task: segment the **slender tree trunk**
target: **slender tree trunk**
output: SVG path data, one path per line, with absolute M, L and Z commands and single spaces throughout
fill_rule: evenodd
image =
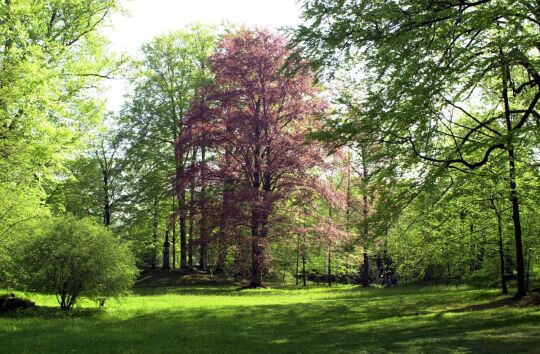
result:
M 153 233 L 153 245 L 152 243 L 153 249 L 152 268 L 154 268 L 157 266 L 158 252 L 158 218 L 157 213 L 158 212 L 154 211 L 153 222 L 153 229 L 152 227 Z M 154 204 L 154 208 L 157 208 L 156 204 L 155 206 Z
M 169 270 L 170 268 L 170 254 L 169 249 L 170 251 L 169 233 L 169 229 L 167 228 L 165 235 L 165 240 L 163 246 L 163 254 L 162 269 L 165 270 Z
M 172 202 L 172 217 L 170 221 L 170 226 L 172 233 L 171 251 L 172 255 L 172 261 L 171 266 L 174 270 L 176 267 L 176 244 L 177 240 L 176 233 L 176 224 L 177 216 L 175 212 L 175 198 L 173 195 Z
M 526 289 L 527 293 L 529 291 L 530 281 L 530 277 L 531 259 L 532 250 L 530 247 L 527 252 L 528 253 L 527 260 L 527 264 L 526 283 Z
M 186 228 L 186 193 L 184 189 L 180 194 L 179 199 L 179 205 L 180 213 L 179 217 L 180 225 L 180 265 L 182 269 L 186 269 L 188 267 L 187 262 L 187 251 Z
M 365 148 L 362 144 L 361 149 L 362 169 L 363 195 L 363 227 L 364 249 L 363 256 L 362 279 L 362 283 L 363 287 L 369 287 L 370 283 L 369 278 L 369 257 L 367 251 L 369 235 L 369 228 L 368 224 L 369 212 L 369 204 L 367 184 L 368 175 L 367 160 L 367 153 Z
M 262 277 L 263 259 L 262 261 L 263 254 L 263 250 L 264 244 L 263 235 L 261 235 L 262 231 L 260 216 L 261 212 L 259 206 L 253 206 L 251 216 L 251 237 L 252 243 L 251 247 L 252 275 L 249 287 L 254 288 L 262 287 Z
M 190 189 L 189 212 L 189 231 L 188 250 L 187 248 L 188 256 L 188 264 L 189 268 L 193 268 L 193 245 L 195 226 L 194 228 L 195 222 L 195 182 L 193 178 L 191 178 L 190 183 Z M 194 148 L 192 153 L 191 160 L 192 167 L 196 161 L 196 155 L 198 149 Z
M 111 223 L 111 208 L 109 194 L 109 178 L 108 171 L 104 168 L 102 168 L 103 183 L 104 201 L 104 225 L 108 227 Z
M 302 272 L 303 286 L 307 286 L 306 262 L 307 248 L 307 243 L 306 239 L 307 235 L 307 232 L 304 232 L 302 236 L 302 246 L 301 250 L 302 254 Z M 305 216 L 306 218 L 306 211 L 304 208 L 304 224 L 305 228 L 307 226 Z
M 302 255 L 302 270 L 303 286 L 307 286 L 307 281 L 306 266 L 306 262 L 305 249 Z
M 179 213 L 180 243 L 180 267 L 183 269 L 187 268 L 187 263 L 186 256 L 187 252 L 186 247 L 186 194 L 184 186 L 180 191 L 179 188 L 179 177 L 185 170 L 187 156 L 184 155 L 176 144 L 174 146 L 175 168 L 176 174 L 175 185 L 172 189 L 176 191 L 177 204 Z M 170 99 L 173 110 L 173 117 L 174 117 L 172 126 L 173 134 L 173 140 L 175 143 L 181 134 L 182 124 L 182 120 L 174 107 L 176 106 L 173 96 L 171 96 Z M 173 267 L 174 267 L 176 255 L 175 254 L 175 242 L 173 242 Z M 172 234 L 176 235 L 175 229 Z
M 172 222 L 171 220 L 172 238 L 171 250 L 172 256 L 172 262 L 171 266 L 174 270 L 176 267 L 176 244 L 177 240 L 176 235 L 176 217 L 174 216 Z
M 260 147 L 256 146 L 254 156 L 255 154 L 254 165 L 255 163 L 252 188 L 256 200 L 251 210 L 251 225 L 252 247 L 251 255 L 252 261 L 252 278 L 249 287 L 254 288 L 263 287 L 262 280 L 268 230 L 268 218 L 269 212 L 267 203 L 270 190 L 270 179 L 269 175 L 261 173 Z M 261 134 L 257 129 L 256 135 Z
M 243 249 L 242 238 L 237 234 L 235 234 L 234 239 L 235 245 L 234 256 L 233 265 L 233 269 L 234 281 L 237 282 L 242 272 L 243 256 Z
M 369 287 L 370 283 L 369 278 L 369 258 L 366 247 L 365 249 L 364 247 L 363 257 L 362 274 L 362 286 L 365 287 Z
M 300 236 L 297 236 L 297 240 L 296 259 L 296 266 L 295 279 L 295 283 L 297 287 L 299 283 L 299 267 L 300 249 Z
M 523 251 L 522 233 L 516 177 L 515 152 L 512 140 L 512 134 L 513 130 L 510 105 L 508 97 L 508 84 L 510 77 L 507 61 L 502 50 L 500 50 L 502 75 L 502 96 L 504 104 L 506 127 L 509 134 L 509 140 L 506 145 L 508 155 L 509 171 L 509 185 L 510 199 L 512 206 L 512 217 L 514 229 L 514 234 L 516 253 L 517 283 L 518 288 L 514 298 L 519 299 L 527 295 L 525 280 L 525 271 Z
M 223 275 L 225 272 L 225 267 L 226 251 L 225 236 L 224 232 L 220 231 L 219 231 L 217 236 L 218 240 L 217 239 L 218 247 L 218 251 L 216 265 L 215 269 L 215 273 L 219 275 Z
M 205 208 L 206 198 L 205 171 L 203 171 L 201 176 L 202 182 L 200 196 L 199 200 L 200 202 L 200 210 L 201 214 L 200 219 L 200 236 L 199 259 L 199 269 L 202 271 L 208 271 L 208 249 L 207 224 L 206 226 L 207 217 Z M 201 147 L 201 161 L 204 170 L 206 148 L 203 144 Z
M 252 278 L 249 287 L 254 288 L 264 287 L 262 281 L 264 269 L 266 247 L 268 232 L 268 215 L 266 211 L 262 211 L 256 206 L 256 210 L 252 216 L 252 253 L 251 251 L 252 259 Z
M 329 246 L 328 251 L 327 272 L 328 282 L 328 286 L 330 286 L 332 285 L 331 278 L 331 249 Z
M 221 219 L 219 223 L 218 240 L 218 250 L 216 267 L 215 274 L 224 274 L 225 270 L 225 262 L 227 255 L 226 229 L 227 225 L 227 213 L 226 211 L 229 206 L 229 188 L 230 182 L 226 180 L 223 184 L 222 199 L 222 204 Z M 226 158 L 227 161 L 227 155 Z
M 328 286 L 331 286 L 331 247 L 329 243 L 328 247 L 327 260 L 327 280 Z M 330 205 L 329 205 L 329 216 L 331 220 L 333 216 L 332 210 L 332 206 Z
M 502 226 L 501 215 L 495 204 L 493 195 L 490 198 L 492 208 L 494 211 L 497 221 L 498 243 L 498 249 L 500 265 L 501 289 L 503 294 L 508 294 L 508 290 L 507 285 L 505 274 L 505 265 L 503 243 Z
M 472 273 L 476 270 L 477 270 L 476 264 L 477 262 L 477 258 L 476 245 L 474 241 L 474 224 L 470 224 L 469 227 L 469 244 L 470 256 L 469 269 L 470 273 Z
M 185 188 L 182 188 L 182 190 L 177 191 L 177 203 L 179 212 L 180 244 L 180 267 L 183 269 L 187 268 L 187 263 L 186 256 L 187 252 L 186 247 L 187 247 L 186 242 L 186 195 Z M 185 169 L 184 156 L 181 155 L 179 149 L 175 146 L 176 173 L 178 177 Z M 178 181 L 175 183 L 179 183 Z M 175 137 L 176 140 L 176 134 Z
M 194 230 L 194 208 L 193 193 L 191 193 L 190 197 L 190 201 L 191 207 L 190 205 L 189 222 L 189 236 L 187 249 L 188 255 L 188 266 L 189 268 L 193 268 L 193 244 L 194 236 L 193 238 Z
M 348 158 L 347 163 L 347 170 L 346 201 L 347 202 L 346 207 L 346 230 L 348 234 L 350 231 L 350 226 L 351 204 L 351 195 L 352 197 L 351 190 L 351 153 L 349 150 L 347 153 Z
M 498 237 L 499 255 L 500 261 L 501 283 L 501 289 L 503 294 L 508 294 L 508 290 L 506 277 L 505 272 L 506 267 L 505 264 L 505 257 L 503 243 L 502 225 L 500 215 L 499 213 L 498 222 Z
M 391 262 L 390 264 L 390 259 L 388 256 L 388 224 L 385 224 L 384 233 L 383 256 L 383 276 L 384 282 L 385 284 L 389 284 L 391 279 L 390 278 L 390 268 Z
M 508 150 L 509 160 L 509 174 L 510 198 L 512 205 L 512 217 L 514 228 L 514 232 L 516 252 L 517 283 L 518 290 L 515 296 L 517 299 L 521 298 L 527 294 L 525 280 L 525 269 L 523 252 L 522 233 L 519 205 L 519 201 L 517 191 L 517 186 L 515 178 L 515 154 L 514 150 L 511 146 Z

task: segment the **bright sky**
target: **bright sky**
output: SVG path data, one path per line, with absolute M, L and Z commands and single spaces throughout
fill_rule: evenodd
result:
M 181 28 L 192 22 L 200 22 L 210 24 L 219 24 L 225 21 L 252 26 L 266 27 L 276 29 L 287 26 L 293 26 L 299 23 L 300 5 L 294 0 L 129 0 L 123 3 L 129 14 L 125 15 L 116 14 L 112 19 L 113 27 L 105 31 L 105 35 L 110 39 L 112 51 L 122 52 L 132 55 L 136 54 L 141 45 L 157 35 Z M 107 108 L 116 112 L 122 103 L 125 89 L 125 82 L 121 80 L 116 80 L 110 83 L 110 89 L 107 94 Z

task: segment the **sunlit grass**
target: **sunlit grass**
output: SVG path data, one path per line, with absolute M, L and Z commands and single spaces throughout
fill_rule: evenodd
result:
M 139 289 L 132 295 L 119 299 L 108 300 L 105 309 L 100 310 L 96 302 L 85 300 L 70 314 L 60 313 L 53 295 L 25 294 L 43 308 L 0 317 L 0 352 L 5 353 L 214 353 L 336 353 L 385 352 L 537 352 L 540 341 L 540 311 L 539 307 L 521 306 L 505 302 L 496 290 L 482 290 L 463 287 L 442 287 L 378 289 L 363 289 L 352 286 L 242 290 L 232 286 L 210 286 L 186 285 L 164 289 Z

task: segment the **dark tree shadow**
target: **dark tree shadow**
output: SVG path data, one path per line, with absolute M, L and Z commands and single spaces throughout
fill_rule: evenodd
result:
M 101 308 L 82 308 L 76 307 L 68 311 L 61 310 L 59 306 L 38 306 L 31 308 L 14 310 L 0 313 L 0 318 L 33 319 L 49 320 L 75 318 L 89 318 L 93 317 L 96 318 L 105 313 L 105 310 Z

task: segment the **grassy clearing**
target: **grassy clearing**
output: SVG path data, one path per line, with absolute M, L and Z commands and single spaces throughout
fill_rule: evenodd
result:
M 160 288 L 137 288 L 134 295 L 118 300 L 109 300 L 105 310 L 99 310 L 94 302 L 85 301 L 69 315 L 56 309 L 55 297 L 40 295 L 30 295 L 41 308 L 0 317 L 0 353 L 292 353 L 310 353 L 457 352 L 468 353 L 521 352 L 538 353 L 540 349 L 540 307 L 514 304 L 499 296 L 497 290 L 481 290 L 458 287 L 371 289 L 365 290 L 350 286 L 305 289 L 293 288 L 250 290 L 237 291 L 237 287 L 222 285 L 218 286 L 193 284 Z

